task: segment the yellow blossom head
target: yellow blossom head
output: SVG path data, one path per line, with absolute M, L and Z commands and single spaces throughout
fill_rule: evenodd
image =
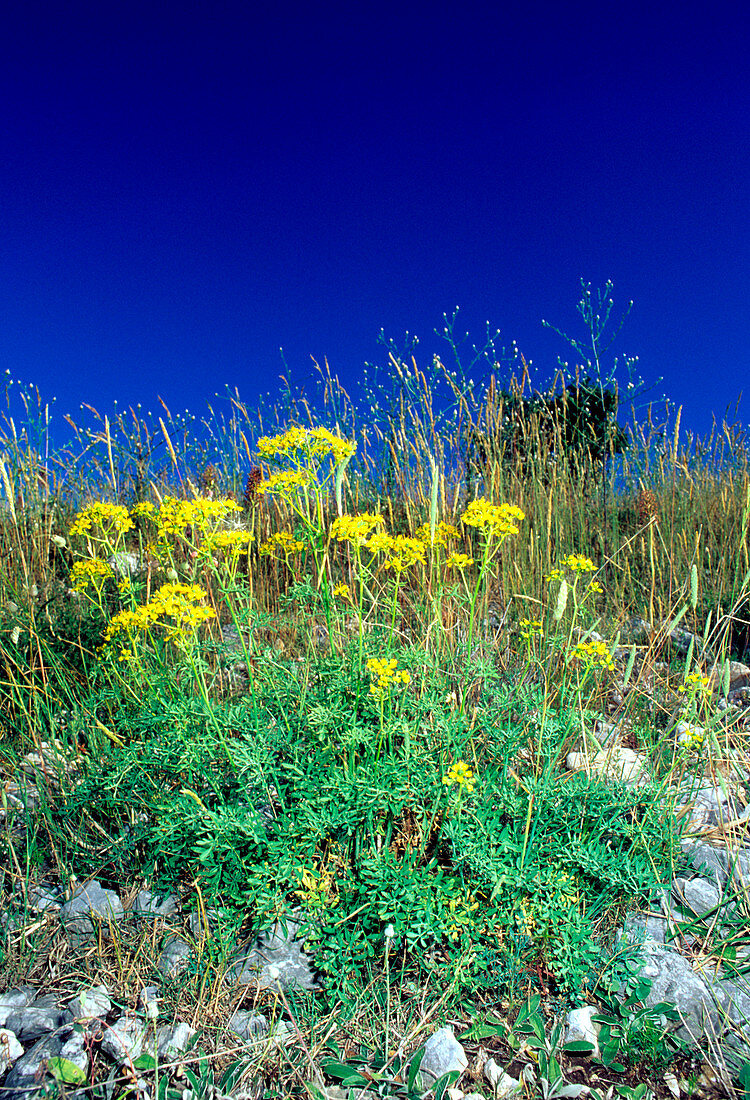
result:
M 473 791 L 476 781 L 475 774 L 473 770 L 463 759 L 459 759 L 452 764 L 447 773 L 443 776 L 442 783 L 446 786 L 458 786 L 459 790 L 465 790 L 469 795 Z
M 460 519 L 465 526 L 471 526 L 480 531 L 488 538 L 503 538 L 519 532 L 518 523 L 525 519 L 525 515 L 521 509 L 514 505 L 506 504 L 495 505 L 480 497 L 470 503 Z

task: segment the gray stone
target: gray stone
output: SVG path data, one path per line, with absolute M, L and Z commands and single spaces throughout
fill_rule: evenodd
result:
M 625 936 L 631 943 L 640 944 L 649 942 L 663 945 L 666 939 L 667 925 L 667 917 L 650 914 L 630 913 L 626 918 L 623 930 Z
M 452 1027 L 446 1026 L 433 1033 L 425 1044 L 425 1051 L 420 1066 L 424 1086 L 428 1087 L 445 1074 L 452 1071 L 458 1071 L 459 1077 L 466 1069 L 468 1065 L 468 1059 L 463 1047 L 456 1039 Z
M 716 908 L 719 904 L 721 897 L 719 889 L 703 878 L 696 878 L 688 880 L 679 877 L 674 879 L 672 886 L 672 891 L 675 898 L 680 904 L 686 907 L 696 916 L 703 916 Z
M 240 1038 L 246 1041 L 256 1041 L 264 1036 L 268 1030 L 268 1022 L 262 1014 L 249 1012 L 242 1010 L 236 1010 L 228 1022 L 228 1029 Z
M 746 979 L 737 981 L 729 980 L 722 980 L 716 983 L 716 988 L 722 1000 L 726 999 L 726 1005 L 725 1009 L 727 1017 L 733 1024 L 741 1029 L 750 1038 L 750 983 Z
M 592 1048 L 592 1054 L 599 1055 L 598 1036 L 602 1026 L 591 1019 L 599 1010 L 594 1006 L 586 1005 L 572 1010 L 567 1014 L 566 1022 L 565 1043 L 584 1042 L 591 1044 Z
M 179 1022 L 174 1025 L 164 1025 L 157 1030 L 156 1047 L 160 1059 L 168 1061 L 175 1061 L 191 1047 L 197 1031 L 184 1022 Z M 153 1054 L 153 1040 L 152 1038 L 146 1052 Z
M 706 843 L 699 841 L 686 840 L 682 842 L 682 849 L 689 858 L 692 868 L 707 874 L 720 885 L 724 885 L 728 877 L 726 861 L 722 859 L 722 854 L 717 849 Z
M 0 995 L 0 1026 L 5 1026 L 9 1015 L 17 1008 L 28 1006 L 33 1002 L 38 992 L 36 988 L 30 985 L 23 985 L 14 988 Z
M 683 849 L 689 856 L 692 866 L 701 871 L 708 869 L 709 876 L 715 878 L 719 885 L 727 884 L 731 870 L 734 886 L 747 888 L 750 883 L 750 852 L 746 849 L 739 849 L 735 851 L 730 851 L 726 848 L 718 849 L 704 843 L 699 842 L 693 845 L 683 844 Z
M 115 575 L 121 578 L 130 578 L 139 574 L 144 570 L 144 563 L 142 557 L 134 552 L 121 551 L 113 554 L 108 560 L 108 564 Z
M 21 1042 L 35 1041 L 44 1035 L 56 1031 L 72 1021 L 72 1015 L 66 1010 L 58 1006 L 54 995 L 46 995 L 36 999 L 33 1004 L 13 1010 L 7 1019 L 6 1024 Z
M 31 909 L 35 912 L 39 913 L 47 911 L 59 911 L 63 903 L 63 898 L 61 889 L 57 887 L 47 886 L 40 884 L 28 890 L 28 902 Z
M 85 1022 L 98 1018 L 105 1018 L 110 1012 L 112 1008 L 107 989 L 104 985 L 100 985 L 83 991 L 69 1002 L 68 1007 L 75 1020 Z
M 89 1052 L 86 1046 L 87 1036 L 83 1033 L 74 1030 L 72 1035 L 67 1039 L 62 1048 L 59 1056 L 66 1059 L 74 1064 L 83 1072 L 87 1072 L 89 1068 Z
M 733 692 L 737 692 L 750 685 L 750 666 L 738 661 L 730 661 L 729 669 L 730 671 L 729 686 L 729 690 Z
M 188 918 L 188 925 L 191 935 L 196 938 L 205 935 L 206 930 L 213 935 L 217 934 L 220 930 L 222 925 L 222 915 L 218 910 L 212 909 L 205 910 L 205 921 L 201 912 L 195 911 L 191 913 Z
M 147 1030 L 147 1023 L 137 1018 L 123 1016 L 111 1026 L 104 1029 L 101 1042 L 101 1049 L 115 1061 L 121 1063 L 127 1060 L 134 1061 L 142 1052 Z
M 160 919 L 164 920 L 177 915 L 179 906 L 176 898 L 172 895 L 168 895 L 161 900 L 149 890 L 141 890 L 137 894 L 132 907 L 131 913 L 134 918 L 141 921 Z
M 66 1038 L 58 1034 L 48 1034 L 39 1040 L 17 1060 L 5 1079 L 4 1088 L 0 1090 L 1 1100 L 33 1100 L 43 1092 L 45 1076 L 44 1066 L 50 1057 L 60 1056 Z
M 177 936 L 171 936 L 165 943 L 157 964 L 159 971 L 167 977 L 173 977 L 183 970 L 191 953 L 191 947 L 185 940 Z
M 150 1011 L 149 1006 L 158 1005 L 159 995 L 159 986 L 155 985 L 149 985 L 142 988 L 139 995 L 139 1003 L 141 1007 L 146 1009 L 148 1015 Z
M 311 958 L 303 949 L 303 940 L 297 938 L 301 927 L 294 922 L 288 920 L 285 931 L 281 924 L 275 925 L 271 931 L 258 937 L 254 945 L 249 951 L 240 953 L 232 967 L 228 969 L 226 980 L 229 984 L 235 983 L 253 985 L 260 989 L 271 988 L 278 984 L 285 989 L 297 987 L 312 990 L 320 988 L 313 974 Z
M 697 829 L 716 826 L 734 820 L 743 813 L 744 807 L 737 794 L 725 791 L 720 783 L 684 790 L 676 805 L 689 807 L 688 820 L 690 827 Z
M 94 939 L 98 925 L 101 924 L 106 932 L 111 924 L 119 923 L 124 915 L 123 906 L 117 894 L 113 891 L 103 889 L 97 880 L 92 880 L 78 888 L 71 899 L 62 907 L 60 915 L 71 945 L 79 948 Z
M 644 944 L 643 949 L 645 959 L 640 976 L 651 980 L 651 987 L 644 1003 L 647 1008 L 661 1002 L 667 1002 L 675 1006 L 682 1022 L 676 1029 L 678 1037 L 687 1042 L 697 1043 L 705 1034 L 715 1034 L 719 1023 L 719 1009 L 708 985 L 699 975 L 694 972 L 685 958 L 656 944 Z
M 702 645 L 702 641 L 700 637 L 683 628 L 678 626 L 671 631 L 668 636 L 669 643 L 676 652 L 682 655 L 687 654 L 692 640 L 694 656 L 700 652 Z
M 11 1031 L 4 1028 L 0 1028 L 0 1077 L 23 1055 L 24 1051 L 15 1034 Z
M 636 617 L 632 617 L 620 627 L 620 642 L 624 645 L 645 645 L 649 643 L 653 632 L 652 626 L 650 622 L 642 618 Z
M 483 1074 L 493 1090 L 493 1096 L 498 1100 L 503 1100 L 522 1091 L 522 1086 L 519 1080 L 508 1075 L 503 1069 L 493 1058 L 489 1058 L 484 1065 Z

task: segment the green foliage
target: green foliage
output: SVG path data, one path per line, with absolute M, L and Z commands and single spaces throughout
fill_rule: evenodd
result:
M 374 999 L 389 1010 L 396 972 L 400 990 L 438 982 L 447 1002 L 518 993 L 540 978 L 565 997 L 595 988 L 607 996 L 632 976 L 633 961 L 609 955 L 607 941 L 622 912 L 671 874 L 677 850 L 663 795 L 687 759 L 674 748 L 674 701 L 659 690 L 658 661 L 667 656 L 665 628 L 624 654 L 615 650 L 618 627 L 632 613 L 706 635 L 672 666 L 681 713 L 707 720 L 706 755 L 735 745 L 713 708 L 707 655 L 721 634 L 708 610 L 741 604 L 747 591 L 750 490 L 745 453 L 727 429 L 733 462 L 711 465 L 652 420 L 623 434 L 614 369 L 605 366 L 611 300 L 584 289 L 579 309 L 588 337 L 568 341 L 578 360 L 545 392 L 527 396 L 525 377 L 504 387 L 494 376 L 498 359 L 491 335 L 471 361 L 493 371 L 483 390 L 435 361 L 427 374 L 393 345 L 379 406 L 361 429 L 356 408 L 329 374 L 322 372 L 327 428 L 312 428 L 314 412 L 288 388 L 284 417 L 250 412 L 234 394 L 199 440 L 195 418 L 100 417 L 77 437 L 89 460 L 72 493 L 43 494 L 30 434 L 6 432 L 0 536 L 0 705 L 3 765 L 9 774 L 27 749 L 54 744 L 62 765 L 37 767 L 38 812 L 24 816 L 8 804 L 5 884 L 44 865 L 119 887 L 140 878 L 220 914 L 221 928 L 189 973 L 197 989 L 199 964 L 221 969 L 235 930 L 250 935 L 287 919 L 303 924 L 330 1008 Z M 629 1051 L 656 1064 L 673 1053 L 664 1005 L 646 1011 L 635 987 L 624 1005 L 602 1014 L 603 1058 L 611 1069 Z M 566 765 L 569 752 L 596 753 L 595 722 L 615 709 L 653 769 L 661 784 L 630 787 Z M 337 1052 L 327 1064 L 330 1076 L 372 1094 L 411 1097 L 419 1063 L 376 1053 L 375 1042 L 359 1062 Z M 545 1096 L 563 1095 L 558 1029 L 549 1035 L 536 1002 L 520 1015 L 513 1032 L 538 1053 L 537 1083 Z M 131 578 L 107 572 L 112 550 L 131 552 L 142 565 Z M 635 522 L 635 492 L 652 485 L 657 501 L 649 523 Z M 486 500 L 475 497 L 469 462 L 481 465 Z M 196 1096 L 214 1086 L 201 1069 L 189 1083 Z M 96 508 L 71 536 L 72 512 Z M 159 1100 L 172 1097 L 166 1076 L 158 1081 Z M 458 360 L 452 318 L 444 336 Z M 97 530 L 93 512 L 120 523 Z M 245 498 L 218 497 L 220 484 Z M 372 543 L 355 534 L 362 518 Z

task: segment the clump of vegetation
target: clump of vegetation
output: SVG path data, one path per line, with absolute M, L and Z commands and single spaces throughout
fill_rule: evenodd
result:
M 318 1004 L 363 1031 L 398 1089 L 393 1059 L 424 1011 L 479 1014 L 540 989 L 559 1004 L 584 995 L 607 999 L 623 978 L 613 934 L 627 907 L 648 901 L 673 872 L 680 840 L 666 793 L 684 775 L 717 771 L 746 752 L 746 735 L 713 706 L 734 607 L 747 592 L 750 479 L 746 454 L 727 426 L 708 441 L 679 443 L 679 416 L 668 440 L 652 417 L 621 427 L 614 379 L 592 380 L 592 365 L 561 393 L 524 397 L 524 379 L 501 390 L 492 374 L 481 398 L 443 367 L 451 412 L 436 409 L 426 376 L 391 351 L 393 391 L 402 395 L 365 429 L 338 381 L 323 373 L 323 423 L 304 402 L 254 417 L 234 393 L 224 414 L 198 424 L 159 417 L 158 430 L 135 414 L 99 419 L 42 468 L 32 429 L 7 420 L 0 471 L 6 495 L 0 526 L 0 657 L 4 735 L 0 750 L 9 777 L 26 751 L 52 742 L 66 764 L 21 832 L 6 829 L 5 892 L 52 869 L 63 879 L 95 877 L 121 890 L 146 881 L 249 936 L 291 919 L 304 927 L 321 983 Z M 618 722 L 651 770 L 643 783 L 614 782 L 589 764 L 600 750 L 597 721 Z M 659 665 L 677 623 L 694 633 L 680 666 Z M 620 646 L 619 636 L 633 615 L 648 620 L 645 642 Z M 599 371 L 603 330 L 584 309 Z M 719 449 L 723 438 L 731 442 L 732 464 Z M 71 481 L 85 457 L 86 480 Z

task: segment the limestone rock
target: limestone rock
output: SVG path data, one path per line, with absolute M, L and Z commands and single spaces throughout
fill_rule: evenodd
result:
M 107 989 L 104 985 L 100 985 L 83 991 L 69 1002 L 68 1007 L 75 1020 L 86 1023 L 94 1019 L 106 1018 L 112 1008 Z
M 0 1028 L 0 1077 L 23 1055 L 24 1050 L 13 1032 L 4 1028 Z
M 425 1044 L 425 1051 L 420 1066 L 420 1071 L 427 1088 L 445 1074 L 452 1071 L 458 1071 L 459 1077 L 466 1069 L 468 1065 L 468 1059 L 462 1045 L 456 1040 L 452 1027 L 446 1026 L 433 1033 Z
M 110 1027 L 105 1027 L 101 1042 L 101 1049 L 116 1062 L 133 1061 L 139 1057 L 142 1052 L 147 1030 L 145 1022 L 137 1018 L 123 1016 Z
M 106 932 L 110 924 L 117 924 L 123 919 L 124 913 L 122 904 L 115 891 L 103 889 L 97 880 L 91 880 L 77 889 L 70 901 L 62 907 L 60 917 L 72 946 L 77 947 L 83 946 L 92 940 L 96 934 L 97 925 L 101 923 Z

